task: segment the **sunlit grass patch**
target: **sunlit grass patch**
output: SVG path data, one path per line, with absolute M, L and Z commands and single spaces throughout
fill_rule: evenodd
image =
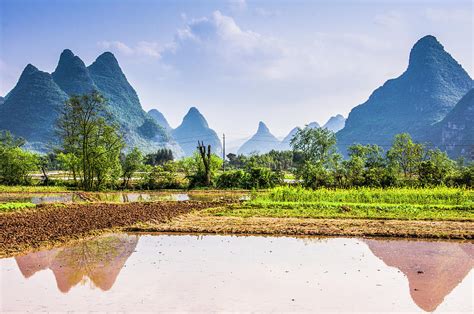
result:
M 26 202 L 9 202 L 7 203 L 0 203 L 0 212 L 7 212 L 14 211 L 22 209 L 32 208 L 36 207 L 36 205 L 32 203 Z
M 448 188 L 420 189 L 410 189 L 406 188 L 396 189 L 375 189 L 365 188 L 344 190 L 340 189 L 332 190 L 327 189 L 313 190 L 307 190 L 302 188 L 286 187 L 279 187 L 263 193 L 254 194 L 252 199 L 242 204 L 234 205 L 214 210 L 209 210 L 210 214 L 218 216 L 251 217 L 300 218 L 354 218 L 387 219 L 445 220 L 463 220 L 474 221 L 474 209 L 473 194 L 471 190 Z
M 59 192 L 63 192 L 68 191 L 68 188 L 63 186 L 10 186 L 0 185 L 0 193 L 18 193 L 16 192 L 33 193 L 42 192 L 46 193 Z

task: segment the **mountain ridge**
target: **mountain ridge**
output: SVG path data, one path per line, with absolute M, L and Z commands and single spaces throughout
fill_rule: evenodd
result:
M 367 101 L 353 108 L 346 121 L 344 128 L 337 133 L 339 150 L 346 153 L 347 147 L 355 143 L 368 144 L 376 144 L 386 147 L 390 145 L 394 135 L 403 132 L 408 132 L 417 140 L 422 138 L 431 125 L 442 120 L 461 98 L 472 86 L 472 80 L 468 74 L 456 60 L 447 52 L 434 36 L 428 35 L 417 41 L 411 50 L 407 69 L 398 77 L 388 80 L 371 94 Z

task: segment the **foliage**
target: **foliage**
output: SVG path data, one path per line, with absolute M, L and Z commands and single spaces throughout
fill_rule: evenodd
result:
M 402 204 L 438 204 L 453 205 L 474 204 L 474 191 L 469 189 L 441 187 L 429 188 L 365 188 L 339 189 L 332 189 L 322 188 L 315 190 L 306 189 L 299 187 L 277 187 L 266 193 L 258 195 L 258 200 L 264 200 L 282 202 L 318 202 L 322 201 L 333 202 L 362 203 L 379 203 Z
M 13 185 L 27 185 L 31 183 L 31 179 L 29 175 L 29 172 L 37 170 L 39 162 L 39 157 L 33 153 L 23 150 L 21 147 L 25 142 L 21 139 L 13 137 L 8 131 L 0 132 L 0 184 Z
M 6 212 L 20 210 L 18 209 L 32 208 L 36 207 L 36 205 L 32 203 L 26 202 L 9 202 L 7 203 L 0 203 L 0 212 Z
M 162 148 L 162 149 L 157 150 L 157 152 L 148 154 L 145 156 L 145 160 L 144 162 L 145 164 L 153 166 L 162 165 L 170 161 L 174 161 L 173 153 L 171 149 Z
M 468 189 L 440 187 L 434 188 L 393 188 L 389 189 L 373 188 L 338 189 L 327 189 L 323 188 L 315 190 L 306 189 L 299 187 L 278 187 L 265 192 L 256 194 L 251 199 L 242 204 L 209 210 L 212 214 L 222 216 L 253 217 L 276 217 L 315 218 L 363 218 L 396 219 L 464 220 L 474 221 L 474 191 Z
M 189 182 L 184 178 L 180 178 L 178 171 L 179 167 L 178 163 L 171 161 L 159 166 L 153 166 L 155 167 L 148 166 L 147 175 L 143 179 L 142 188 L 151 189 L 173 189 L 186 188 Z
M 57 122 L 58 132 L 62 141 L 62 153 L 66 155 L 69 166 L 72 166 L 68 169 L 76 176 L 80 178 L 80 184 L 83 189 L 87 190 L 100 189 L 107 184 L 113 184 L 120 173 L 120 166 L 119 157 L 124 144 L 118 125 L 114 122 L 106 109 L 106 101 L 97 91 L 92 93 L 80 96 L 72 96 L 61 109 Z
M 143 156 L 141 152 L 136 148 L 135 148 L 127 154 L 122 156 L 121 163 L 123 183 L 122 182 L 123 187 L 127 187 L 134 173 L 139 170 L 143 163 Z
M 443 205 L 421 204 L 390 204 L 368 203 L 353 203 L 349 204 L 341 202 L 295 203 L 263 202 L 249 201 L 241 205 L 236 205 L 210 210 L 213 215 L 220 216 L 248 217 L 303 218 L 346 218 L 385 219 L 448 220 L 474 221 L 474 205 Z
M 34 193 L 39 192 L 43 193 L 62 192 L 68 191 L 68 189 L 62 186 L 10 186 L 0 185 L 0 192 L 3 193 L 20 193 L 18 192 L 27 193 Z
M 245 188 L 252 189 L 262 189 L 274 187 L 282 183 L 283 181 L 283 176 L 281 172 L 272 171 L 268 168 L 262 167 L 249 167 L 247 171 L 248 176 Z
M 228 188 L 245 188 L 247 185 L 249 174 L 244 171 L 240 169 L 236 170 L 229 170 L 219 175 L 216 180 L 216 187 L 225 189 Z
M 422 144 L 416 143 L 413 142 L 411 136 L 407 133 L 402 133 L 395 136 L 393 143 L 391 147 L 387 153 L 387 158 L 391 165 L 403 173 L 405 179 L 411 179 L 417 173 L 419 165 L 423 159 L 424 152 L 424 148 Z
M 336 137 L 333 131 L 323 128 L 312 128 L 307 125 L 304 129 L 299 128 L 291 141 L 291 145 L 294 151 L 298 151 L 302 153 L 304 160 L 313 164 L 320 164 L 326 167 L 328 167 L 332 158 L 332 155 L 336 154 Z
M 200 154 L 196 151 L 193 156 L 182 159 L 179 163 L 180 167 L 183 171 L 186 177 L 189 181 L 189 187 L 193 188 L 198 187 L 208 186 L 206 182 L 207 178 L 205 168 L 201 158 Z M 210 159 L 209 170 L 210 182 L 211 186 L 214 182 L 218 172 L 222 167 L 222 160 L 218 155 L 211 154 Z

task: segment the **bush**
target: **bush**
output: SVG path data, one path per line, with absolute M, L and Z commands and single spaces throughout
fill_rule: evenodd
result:
M 248 177 L 246 181 L 245 187 L 250 189 L 254 189 L 271 188 L 283 183 L 283 174 L 280 172 L 276 172 L 272 171 L 268 168 L 260 167 L 252 167 L 247 170 L 247 175 Z
M 232 170 L 223 173 L 218 176 L 216 182 L 216 187 L 221 188 L 243 188 L 246 186 L 249 179 L 249 175 L 245 172 L 242 170 Z
M 188 186 L 188 182 L 185 178 L 180 178 L 177 171 L 177 164 L 173 162 L 169 162 L 161 166 L 157 166 L 153 167 L 149 173 L 143 178 L 142 188 L 149 189 L 178 189 L 185 188 Z
M 37 170 L 39 161 L 38 156 L 34 154 L 24 150 L 19 147 L 0 147 L 0 183 L 7 185 L 27 185 L 31 184 L 31 179 L 29 175 L 29 172 Z

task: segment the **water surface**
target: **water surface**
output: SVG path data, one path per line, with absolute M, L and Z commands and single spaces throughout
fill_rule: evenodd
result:
M 265 311 L 322 312 L 344 311 L 349 312 L 438 312 L 473 313 L 473 273 L 474 243 L 333 238 L 325 239 L 311 238 L 159 235 L 110 234 L 63 247 L 0 260 L 1 274 L 1 311 L 195 311 Z
M 149 192 L 120 192 L 106 193 L 102 192 L 100 193 L 87 193 L 87 201 L 107 202 L 120 202 L 118 203 L 153 201 L 207 201 L 230 200 L 244 200 L 248 199 L 248 195 L 243 193 L 187 193 Z M 28 193 L 23 193 L 19 194 L 0 194 L 0 203 L 5 202 L 30 202 L 35 204 L 50 203 L 73 203 L 86 201 L 80 194 L 74 193 L 55 193 L 41 194 L 37 193 L 28 195 Z

